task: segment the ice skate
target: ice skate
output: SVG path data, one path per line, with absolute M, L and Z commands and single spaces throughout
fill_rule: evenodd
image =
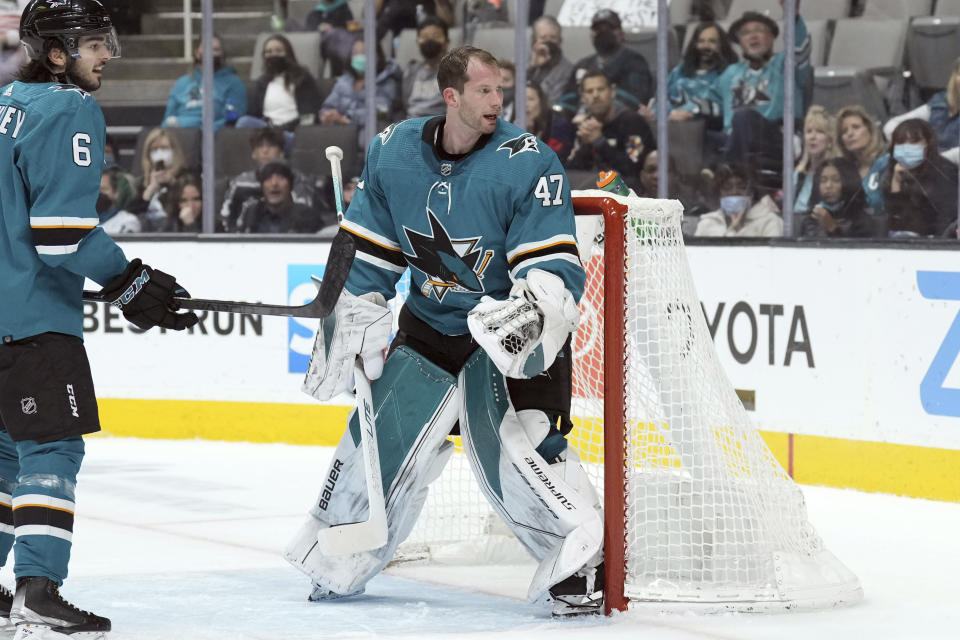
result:
M 604 580 L 604 564 L 594 568 L 581 570 L 550 588 L 549 592 L 552 598 L 552 615 L 556 617 L 564 617 L 585 615 L 602 614 L 604 602 L 603 586 Z
M 15 626 L 9 619 L 13 601 L 13 594 L 4 586 L 0 585 L 0 637 L 9 637 L 13 632 Z
M 17 625 L 14 640 L 60 640 L 69 638 L 73 640 L 101 640 L 111 629 L 111 624 L 109 619 L 82 610 L 69 603 L 60 595 L 58 585 L 45 577 L 27 577 L 18 579 L 9 619 Z
M 361 595 L 365 592 L 365 586 L 354 592 L 346 594 L 339 594 L 314 583 L 313 586 L 313 590 L 308 597 L 308 601 L 313 602 L 318 602 L 336 600 Z

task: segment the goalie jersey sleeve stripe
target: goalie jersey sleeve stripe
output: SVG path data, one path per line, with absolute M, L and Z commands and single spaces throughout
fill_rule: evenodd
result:
M 356 225 L 342 227 L 353 236 L 357 247 L 357 257 L 392 271 L 399 269 L 400 274 L 406 269 L 407 263 L 399 247 L 395 249 L 389 247 L 385 244 L 372 239 L 362 234 Z

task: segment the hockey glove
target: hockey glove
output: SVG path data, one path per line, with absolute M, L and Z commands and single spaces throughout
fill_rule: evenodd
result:
M 105 286 L 101 292 L 104 298 L 121 310 L 128 321 L 141 329 L 147 330 L 155 326 L 176 330 L 182 330 L 192 326 L 198 322 L 197 316 L 192 312 L 175 313 L 180 308 L 175 297 L 189 297 L 188 293 L 176 281 L 173 276 L 144 264 L 140 259 L 133 259 L 123 273 Z
M 517 280 L 507 300 L 498 301 L 486 296 L 468 313 L 468 326 L 472 335 L 502 373 L 510 378 L 532 378 L 550 367 L 569 335 L 576 327 L 579 320 L 579 311 L 570 292 L 566 290 L 563 280 L 555 275 L 539 269 L 530 269 L 526 278 Z
M 382 373 L 384 362 L 383 352 L 388 346 L 393 324 L 392 316 L 385 299 L 380 293 L 372 292 L 356 297 L 344 288 L 332 314 L 322 319 L 317 332 L 309 365 L 302 389 L 306 393 L 321 401 L 325 401 L 354 387 L 353 373 L 355 357 L 361 356 L 365 374 L 371 381 L 379 378 Z

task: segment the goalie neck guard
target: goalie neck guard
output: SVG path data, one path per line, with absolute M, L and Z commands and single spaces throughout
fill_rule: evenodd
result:
M 78 50 L 80 39 L 85 36 L 105 35 L 105 43 L 113 58 L 120 58 L 120 46 L 118 37 L 108 12 L 98 0 L 31 0 L 23 12 L 20 23 L 19 36 L 30 59 L 39 60 L 49 49 L 49 39 L 59 41 L 71 57 L 79 57 Z

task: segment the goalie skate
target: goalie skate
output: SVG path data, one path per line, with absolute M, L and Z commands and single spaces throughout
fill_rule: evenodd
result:
M 550 588 L 549 592 L 552 599 L 552 616 L 557 617 L 566 617 L 599 614 L 603 613 L 604 597 L 603 591 L 604 573 L 604 567 L 602 563 L 594 569 L 584 569 L 567 578 Z

